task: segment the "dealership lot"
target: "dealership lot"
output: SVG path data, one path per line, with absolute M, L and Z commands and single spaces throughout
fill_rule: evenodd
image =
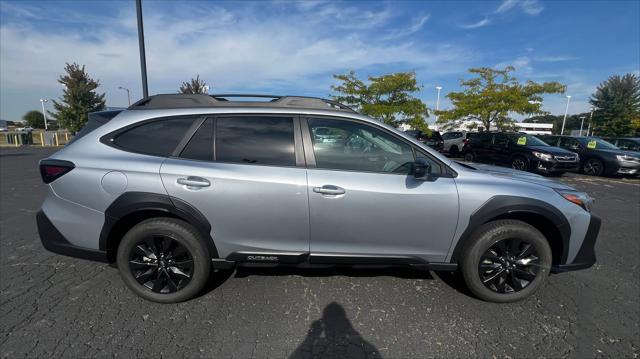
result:
M 391 358 L 420 356 L 457 357 L 479 356 L 488 357 L 583 357 L 587 356 L 638 357 L 640 352 L 640 182 L 636 179 L 603 178 L 569 175 L 560 179 L 596 197 L 594 212 L 604 220 L 597 247 L 598 262 L 592 269 L 553 276 L 539 293 L 525 301 L 513 304 L 486 303 L 470 297 L 455 275 L 397 269 L 241 269 L 212 282 L 208 291 L 194 300 L 176 305 L 162 305 L 144 301 L 127 289 L 120 279 L 116 269 L 107 265 L 59 256 L 45 251 L 40 244 L 35 226 L 35 214 L 45 194 L 36 163 L 54 150 L 35 148 L 0 148 L 0 353 L 2 357 L 30 356 L 136 356 L 269 357 L 308 357 L 323 354 L 339 357 L 360 353 L 363 346 L 373 356 Z

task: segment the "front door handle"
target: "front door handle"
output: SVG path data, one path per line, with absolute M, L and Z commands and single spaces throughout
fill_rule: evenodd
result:
M 337 186 L 331 185 L 325 185 L 321 187 L 314 187 L 313 190 L 316 194 L 317 193 L 328 195 L 341 195 L 346 193 L 345 189 L 342 188 Z
M 189 176 L 186 178 L 178 178 L 176 182 L 181 185 L 184 185 L 188 187 L 195 188 L 208 187 L 211 185 L 210 181 L 204 178 L 199 177 L 195 176 Z

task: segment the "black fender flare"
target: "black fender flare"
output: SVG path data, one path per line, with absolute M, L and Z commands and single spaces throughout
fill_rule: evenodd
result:
M 177 198 L 155 193 L 141 192 L 125 192 L 116 199 L 105 211 L 105 220 L 100 234 L 99 243 L 99 249 L 102 251 L 107 251 L 112 231 L 119 221 L 126 216 L 139 212 L 150 211 L 163 212 L 170 216 L 178 218 L 183 220 L 194 226 L 206 240 L 210 255 L 214 258 L 219 257 L 211 234 L 211 226 L 209 222 L 203 214 L 195 208 L 187 203 Z
M 508 218 L 511 216 L 525 216 L 529 214 L 542 217 L 552 225 L 559 235 L 562 247 L 559 259 L 560 264 L 566 263 L 568 255 L 571 232 L 571 228 L 567 219 L 562 212 L 555 207 L 546 202 L 531 198 L 515 196 L 499 195 L 491 198 L 475 211 L 470 217 L 469 223 L 467 227 L 456 244 L 451 259 L 451 263 L 458 263 L 465 243 L 470 240 L 475 231 L 482 225 L 495 219 Z

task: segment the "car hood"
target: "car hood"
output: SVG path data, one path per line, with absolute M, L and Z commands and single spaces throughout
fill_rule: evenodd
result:
M 575 153 L 565 149 L 559 147 L 551 146 L 529 146 L 528 148 L 532 149 L 532 150 L 544 153 L 546 153 L 554 155 L 571 155 L 575 154 Z
M 469 165 L 475 168 L 479 172 L 489 175 L 536 184 L 550 188 L 561 189 L 576 190 L 574 188 L 558 181 L 536 174 L 509 168 L 477 163 L 470 163 Z

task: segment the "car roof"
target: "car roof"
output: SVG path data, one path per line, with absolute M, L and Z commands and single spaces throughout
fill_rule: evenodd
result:
M 285 96 L 254 94 L 218 94 L 214 95 L 198 94 L 159 94 L 144 98 L 128 107 L 127 110 L 185 109 L 186 108 L 255 108 L 294 109 L 303 109 L 322 110 L 353 113 L 358 113 L 347 106 L 335 101 L 316 97 L 298 96 Z M 242 101 L 237 99 L 251 99 Z

